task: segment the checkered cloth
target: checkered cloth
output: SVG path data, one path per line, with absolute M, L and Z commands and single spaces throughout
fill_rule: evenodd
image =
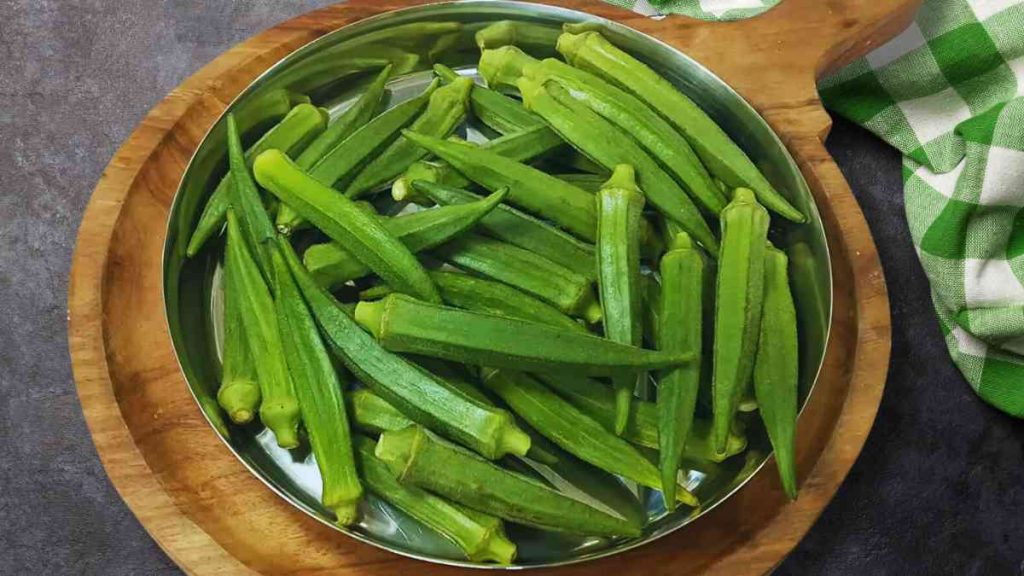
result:
M 1008 413 L 1024 418 L 1024 103 L 1024 0 L 926 0 L 914 24 L 897 38 L 821 82 L 820 91 L 827 108 L 867 128 L 903 153 L 906 211 L 912 237 L 932 286 L 932 297 L 952 357 L 974 389 L 985 401 Z M 678 13 L 708 19 L 749 17 L 779 3 L 775 0 L 608 0 L 644 13 Z

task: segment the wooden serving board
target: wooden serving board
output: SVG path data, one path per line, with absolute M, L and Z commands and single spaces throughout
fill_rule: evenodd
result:
M 414 573 L 426 576 L 456 574 L 460 569 L 413 561 L 364 545 L 316 522 L 273 493 L 229 452 L 206 422 L 190 394 L 173 352 L 164 312 L 161 260 L 169 208 L 186 165 L 207 131 L 237 94 L 280 58 L 317 37 L 357 20 L 427 0 L 356 0 L 301 16 L 264 32 L 226 52 L 183 83 L 154 108 L 116 154 L 97 185 L 80 229 L 69 289 L 70 349 L 81 403 L 102 462 L 122 497 L 166 553 L 189 574 L 389 575 Z M 710 23 L 674 16 L 655 21 L 594 0 L 551 0 L 547 1 L 615 20 L 677 47 L 722 77 L 765 117 L 792 153 L 812 190 L 825 224 L 834 270 L 834 313 L 824 365 L 815 391 L 800 419 L 798 458 L 802 489 L 797 503 L 785 503 L 773 469 L 758 475 L 742 490 L 698 522 L 655 543 L 615 557 L 549 571 L 558 574 L 758 574 L 771 570 L 800 540 L 834 494 L 856 458 L 873 423 L 882 394 L 890 351 L 890 319 L 885 283 L 873 240 L 852 192 L 822 144 L 831 124 L 815 90 L 815 79 L 886 41 L 908 25 L 921 0 L 788 0 L 762 16 L 734 23 Z

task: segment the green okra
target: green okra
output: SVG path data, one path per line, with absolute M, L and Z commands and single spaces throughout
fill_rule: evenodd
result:
M 603 425 L 609 431 L 613 430 L 615 415 L 615 399 L 613 387 L 587 377 L 537 374 L 537 378 L 580 410 Z M 736 425 L 731 429 L 725 453 L 718 453 L 712 445 L 712 424 L 710 420 L 695 419 L 685 443 L 684 458 L 719 463 L 746 450 L 747 439 Z M 657 406 L 654 402 L 635 399 L 631 404 L 630 416 L 623 438 L 636 445 L 655 450 L 659 449 L 659 422 Z
M 509 564 L 515 559 L 516 547 L 503 533 L 500 520 L 481 513 L 466 509 L 424 490 L 397 480 L 386 464 L 375 456 L 376 443 L 366 437 L 356 437 L 355 444 L 363 479 L 368 489 L 379 497 L 455 543 L 471 561 Z
M 224 331 L 222 372 L 221 385 L 217 393 L 217 401 L 233 423 L 245 424 L 252 420 L 258 410 L 261 398 L 258 379 L 245 334 L 241 309 L 243 296 L 230 289 L 235 283 L 224 281 Z M 225 265 L 224 276 L 233 275 L 234 271 Z
M 599 174 L 583 173 L 567 173 L 565 174 L 556 174 L 555 177 L 588 192 L 596 194 L 607 179 L 607 176 Z
M 799 351 L 796 313 L 788 278 L 788 258 L 784 252 L 771 246 L 767 250 L 764 269 L 765 273 L 763 311 L 753 377 L 755 394 L 775 455 L 783 488 L 789 499 L 795 499 L 797 494 L 795 451 L 795 438 L 797 418 L 799 364 Z
M 487 408 L 427 372 L 383 348 L 347 314 L 326 290 L 318 286 L 299 261 L 297 256 L 289 246 L 283 250 L 287 262 L 328 344 L 358 379 L 416 423 L 429 427 L 489 458 L 496 459 L 507 454 L 524 455 L 530 448 L 530 438 L 515 425 L 512 416 L 503 410 Z
M 550 80 L 557 82 L 577 100 L 632 137 L 682 185 L 698 204 L 715 215 L 724 208 L 727 201 L 685 138 L 642 101 L 598 76 L 571 66 L 552 57 L 539 62 L 511 45 L 497 50 L 484 51 L 481 58 L 480 69 L 485 78 L 497 77 L 503 83 L 513 84 L 524 76 L 541 84 Z M 597 154 L 590 155 L 600 163 L 601 159 Z
M 554 306 L 560 311 L 571 316 L 580 317 L 593 324 L 601 319 L 601 311 L 589 279 L 530 251 L 502 241 L 485 237 L 472 233 L 466 233 L 434 250 L 432 254 L 457 267 L 493 279 L 535 296 Z
M 357 389 L 345 395 L 346 405 L 351 416 L 352 425 L 360 430 L 370 434 L 377 435 L 385 431 L 398 430 L 413 425 L 413 421 L 388 402 L 368 389 Z
M 413 254 L 387 231 L 379 220 L 356 207 L 353 201 L 320 183 L 305 173 L 283 154 L 272 149 L 260 155 L 254 165 L 254 172 L 260 184 L 289 205 L 333 240 L 344 245 L 362 262 L 396 289 L 413 294 L 430 301 L 440 302 L 440 296 L 425 270 Z
M 234 115 L 229 113 L 227 120 L 229 167 L 231 182 L 230 192 L 231 202 L 250 250 L 269 285 L 273 286 L 274 276 L 272 272 L 270 254 L 273 249 L 274 230 L 259 192 L 246 164 Z
M 827 339 L 830 310 L 828 303 L 829 295 L 819 280 L 822 271 L 809 244 L 801 239 L 791 243 L 788 251 L 791 288 L 795 301 L 801 303 L 801 312 L 798 316 L 798 332 L 804 335 L 803 341 L 807 343 L 820 343 L 821 348 L 808 347 L 800 349 L 800 381 L 799 396 L 805 396 L 814 382 L 819 369 L 820 355 Z
M 384 348 L 393 351 L 435 357 L 473 365 L 526 370 L 534 372 L 573 372 L 602 376 L 641 372 L 647 370 L 676 366 L 689 360 L 689 354 L 672 354 L 648 350 L 617 343 L 592 335 L 523 320 L 468 311 L 420 301 L 401 294 L 392 294 L 379 301 L 358 303 L 355 312 L 356 321 L 370 331 Z
M 363 490 L 357 473 L 348 418 L 340 381 L 319 333 L 317 326 L 280 252 L 275 250 L 272 257 L 277 289 L 275 303 L 282 344 L 298 401 L 303 423 L 322 478 L 322 504 L 335 513 L 338 525 L 345 526 L 352 524 L 358 516 L 357 506 L 362 497 Z M 288 243 L 282 236 L 279 243 Z
M 542 119 L 526 110 L 520 102 L 503 94 L 479 85 L 474 85 L 470 94 L 470 105 L 474 116 L 486 125 L 500 134 L 507 135 L 533 128 L 546 127 Z M 452 82 L 461 77 L 457 72 L 441 64 L 435 64 L 434 71 L 446 84 Z
M 640 231 L 645 200 L 644 195 L 636 185 L 633 167 L 628 165 L 618 165 L 610 178 L 597 193 L 598 233 L 596 248 L 596 267 L 598 271 L 598 290 L 602 309 L 604 336 L 613 341 L 634 346 L 642 345 L 641 283 L 640 276 Z M 616 393 L 616 410 L 615 433 L 621 435 L 627 423 L 630 403 L 637 385 L 637 378 L 646 378 L 643 374 L 616 378 L 614 382 Z
M 492 191 L 506 186 L 510 189 L 508 201 L 533 214 L 549 220 L 584 240 L 594 241 L 596 232 L 596 214 L 592 195 L 526 164 L 505 157 L 500 154 L 466 143 L 454 142 L 408 133 L 407 137 L 433 154 L 443 159 L 472 181 Z
M 505 469 L 440 440 L 421 427 L 417 426 L 398 431 L 383 433 L 374 454 L 384 462 L 401 483 L 414 485 L 476 510 L 514 522 L 540 528 L 589 535 L 614 536 L 636 536 L 640 534 L 640 524 L 593 507 L 568 497 L 540 482 Z
M 297 447 L 299 443 L 297 434 L 300 412 L 293 385 L 287 366 L 273 299 L 254 259 L 246 245 L 239 223 L 233 212 L 230 208 L 227 215 L 228 225 L 226 254 L 227 266 L 233 273 L 226 277 L 229 292 L 240 295 L 239 304 L 251 357 L 254 361 L 262 398 L 259 412 L 262 423 L 273 432 L 279 446 L 289 449 Z
M 507 192 L 501 190 L 471 203 L 429 209 L 391 218 L 380 218 L 380 222 L 388 233 L 403 243 L 410 252 L 415 253 L 436 247 L 463 233 L 500 204 Z M 313 245 L 304 253 L 304 264 L 321 285 L 332 288 L 369 274 L 372 270 L 360 261 L 352 252 L 336 242 Z
M 571 235 L 517 209 L 504 204 L 498 206 L 480 220 L 479 225 L 488 235 L 540 255 L 580 275 L 592 280 L 596 280 L 595 253 L 594 247 L 577 239 Z M 462 204 L 480 200 L 480 196 L 468 191 L 430 182 L 416 181 L 412 186 L 439 205 Z
M 684 135 L 710 172 L 731 187 L 747 187 L 753 189 L 760 202 L 773 211 L 794 222 L 804 222 L 807 218 L 776 190 L 739 146 L 698 106 L 669 82 L 646 65 L 615 46 L 598 32 L 584 32 L 579 34 L 563 33 L 558 40 L 557 49 L 570 64 L 594 73 L 632 93 L 668 120 Z
M 290 155 L 297 155 L 326 127 L 326 121 L 319 109 L 309 104 L 299 104 L 288 113 L 281 122 L 273 127 L 245 152 L 246 163 L 250 167 L 257 156 L 265 150 L 278 149 Z M 195 256 L 210 238 L 220 233 L 224 225 L 226 212 L 232 201 L 230 172 L 223 177 L 210 197 L 189 240 L 187 251 L 189 257 Z M 244 134 L 244 126 L 239 126 L 239 132 Z
M 661 291 L 661 286 L 657 280 L 651 275 L 641 275 L 641 285 L 642 307 L 644 315 L 643 326 L 644 341 L 649 347 L 658 348 L 658 332 L 660 321 Z
M 659 465 L 663 482 L 677 477 L 686 442 L 693 422 L 701 375 L 704 269 L 703 256 L 685 233 L 681 233 L 670 242 L 670 248 L 660 261 L 661 291 L 658 337 L 659 349 L 667 351 L 688 351 L 694 353 L 695 360 L 687 365 L 661 372 L 657 375 L 658 389 L 657 400 L 659 431 Z M 672 488 L 666 490 L 666 502 L 672 501 Z
M 474 84 L 470 78 L 460 78 L 432 92 L 425 109 L 403 133 L 409 132 L 441 138 L 447 138 L 465 118 L 470 92 Z M 364 167 L 346 189 L 345 194 L 350 197 L 362 196 L 399 175 L 414 162 L 424 157 L 428 153 L 416 143 L 402 135 Z
M 556 44 L 561 31 L 556 27 L 520 21 L 505 20 L 494 23 L 478 31 L 475 36 L 476 42 L 481 51 L 508 46 L 516 46 L 535 53 L 553 53 Z
M 656 467 L 631 445 L 576 408 L 529 375 L 519 372 L 484 369 L 483 380 L 487 388 L 502 398 L 516 413 L 541 434 L 569 453 L 601 469 L 655 489 L 663 490 L 661 478 Z M 699 507 L 699 501 L 684 488 L 678 492 L 678 500 L 694 507 Z M 672 485 L 678 484 L 673 476 Z
M 718 242 L 699 210 L 671 176 L 628 135 L 583 104 L 574 99 L 564 87 L 554 81 L 538 82 L 523 76 L 518 83 L 527 107 L 541 116 L 567 141 L 608 169 L 620 164 L 628 164 L 634 167 L 639 177 L 639 183 L 650 203 L 667 217 L 677 221 L 710 251 L 717 252 Z
M 539 126 L 530 128 L 485 142 L 479 147 L 519 162 L 525 162 L 548 153 L 561 147 L 564 143 L 559 136 L 545 126 Z M 404 174 L 392 184 L 392 198 L 397 201 L 407 201 L 422 202 L 423 198 L 417 192 L 411 184 L 418 179 L 458 188 L 464 188 L 472 182 L 447 163 L 434 159 L 418 161 L 407 168 Z
M 723 245 L 719 260 L 716 293 L 715 310 L 712 391 L 716 448 L 723 449 L 740 397 L 746 389 L 751 377 L 760 327 L 764 289 L 764 271 L 769 215 L 757 201 L 752 191 L 741 187 L 736 192 L 732 201 L 720 215 Z

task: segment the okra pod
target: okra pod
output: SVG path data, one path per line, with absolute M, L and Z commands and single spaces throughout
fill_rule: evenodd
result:
M 747 187 L 753 189 L 760 202 L 773 211 L 794 222 L 804 222 L 806 217 L 778 192 L 743 151 L 703 110 L 666 80 L 646 65 L 615 46 L 598 32 L 584 32 L 579 34 L 565 33 L 558 38 L 557 49 L 570 64 L 592 72 L 632 93 L 668 120 L 684 135 L 711 173 L 731 187 Z
M 356 207 L 354 202 L 310 177 L 279 151 L 270 150 L 260 155 L 254 165 L 254 172 L 259 183 L 293 208 L 336 242 L 346 246 L 357 258 L 396 289 L 413 294 L 430 301 L 440 302 L 440 296 L 425 270 L 413 254 L 398 240 L 388 233 L 379 220 Z
M 385 400 L 368 389 L 357 389 L 345 395 L 346 404 L 351 416 L 353 426 L 361 430 L 374 435 L 378 435 L 384 431 L 397 430 L 413 425 L 415 423 Z
M 255 261 L 247 248 L 239 222 L 230 208 L 227 215 L 228 225 L 226 254 L 227 266 L 233 273 L 226 277 L 229 292 L 240 295 L 239 304 L 251 357 L 254 361 L 261 392 L 260 418 L 264 425 L 272 431 L 280 447 L 290 449 L 298 446 L 297 430 L 300 416 L 300 411 L 287 365 L 273 299 Z
M 662 278 L 658 335 L 659 349 L 667 351 L 688 351 L 694 353 L 695 360 L 687 365 L 664 371 L 657 375 L 658 388 L 657 401 L 659 428 L 659 464 L 663 482 L 677 477 L 686 442 L 694 417 L 701 374 L 704 268 L 703 257 L 684 232 L 670 241 L 670 249 L 660 261 L 660 272 Z M 672 488 L 667 485 L 666 502 L 672 501 Z
M 620 164 L 628 164 L 634 167 L 639 177 L 639 183 L 650 203 L 667 217 L 677 221 L 710 251 L 717 252 L 718 242 L 698 209 L 670 175 L 628 135 L 583 104 L 574 99 L 564 87 L 552 80 L 542 83 L 523 77 L 518 83 L 527 107 L 541 116 L 567 141 L 608 169 Z
M 715 446 L 720 450 L 724 449 L 730 425 L 734 417 L 739 399 L 748 386 L 752 373 L 761 320 L 765 276 L 764 271 L 769 215 L 749 189 L 740 188 L 720 216 L 723 244 L 719 260 L 715 309 L 714 355 L 712 389 Z
M 454 542 L 466 555 L 469 560 L 480 562 L 494 562 L 509 565 L 515 557 L 516 549 L 515 544 L 508 540 L 501 531 L 500 523 L 497 519 L 466 510 L 444 499 L 412 485 L 400 483 L 384 463 L 374 455 L 376 443 L 366 437 L 355 437 L 355 446 L 363 479 L 370 491 L 423 524 Z
M 510 191 L 508 201 L 536 215 L 547 219 L 583 239 L 593 241 L 596 233 L 596 215 L 592 195 L 530 166 L 468 143 L 452 142 L 408 132 L 407 137 L 430 152 L 446 161 L 472 181 L 492 191 L 507 186 Z
M 349 423 L 342 391 L 342 386 L 314 320 L 280 252 L 275 250 L 272 257 L 277 289 L 275 303 L 283 347 L 298 401 L 301 415 L 322 480 L 322 504 L 335 513 L 339 526 L 351 525 L 357 518 L 357 504 L 361 500 L 363 491 L 356 468 Z M 288 241 L 282 237 L 278 240 L 282 244 Z
M 535 253 L 591 280 L 595 280 L 597 275 L 594 264 L 595 256 L 594 246 L 585 243 L 554 227 L 513 207 L 504 204 L 498 206 L 480 220 L 480 228 L 493 237 Z M 429 182 L 420 181 L 412 183 L 414 187 L 439 205 L 454 205 L 478 201 L 481 197 L 469 191 Z
M 298 155 L 311 140 L 324 130 L 326 121 L 319 109 L 309 104 L 299 104 L 288 113 L 281 122 L 272 128 L 245 152 L 246 163 L 250 167 L 257 156 L 264 151 L 271 149 L 279 149 L 290 155 Z M 219 233 L 224 225 L 226 212 L 232 201 L 230 172 L 223 177 L 210 197 L 189 240 L 187 251 L 189 257 L 195 256 L 209 239 Z
M 422 428 L 417 426 L 398 431 L 383 433 L 374 454 L 384 462 L 401 483 L 414 485 L 476 510 L 514 522 L 540 528 L 590 535 L 613 536 L 636 536 L 640 534 L 640 524 L 595 508 L 573 499 L 537 481 L 512 472 L 441 441 Z
M 470 91 L 474 84 L 470 78 L 460 78 L 447 85 L 437 89 L 430 97 L 426 108 L 406 131 L 441 138 L 447 138 L 465 118 Z M 365 166 L 345 190 L 345 194 L 350 197 L 358 197 L 393 179 L 403 172 L 409 165 L 425 156 L 427 152 L 414 142 L 401 136 Z
M 507 135 L 537 127 L 546 127 L 543 120 L 528 111 L 516 100 L 498 92 L 479 85 L 474 85 L 470 94 L 470 105 L 474 116 L 486 125 L 500 134 Z M 441 64 L 435 64 L 434 71 L 445 83 L 450 83 L 461 77 L 457 72 Z
M 691 359 L 688 354 L 671 354 L 624 345 L 591 335 L 528 321 L 468 311 L 420 301 L 401 294 L 392 294 L 379 301 L 358 303 L 355 312 L 356 321 L 370 331 L 387 350 L 424 355 L 475 365 L 543 372 L 572 372 L 602 376 L 641 372 L 646 370 L 676 366 Z
M 416 366 L 383 348 L 353 320 L 325 290 L 318 286 L 289 246 L 283 251 L 287 262 L 328 344 L 358 379 L 412 420 L 439 432 L 489 458 L 495 459 L 507 454 L 523 455 L 530 449 L 529 437 L 514 424 L 512 416 L 503 410 L 488 409 Z
M 644 486 L 662 490 L 662 484 L 657 468 L 631 445 L 576 408 L 527 374 L 518 372 L 484 369 L 483 379 L 486 387 L 499 396 L 522 418 L 540 433 L 569 453 L 601 469 L 634 481 Z M 700 503 L 684 488 L 678 495 L 680 501 L 695 507 Z M 677 484 L 673 476 L 672 485 Z
M 500 191 L 470 203 L 424 210 L 391 218 L 380 218 L 381 223 L 386 231 L 404 244 L 410 252 L 415 253 L 435 247 L 457 236 L 473 226 L 483 217 L 495 208 L 505 196 L 505 191 Z M 342 245 L 336 242 L 313 245 L 304 253 L 304 263 L 320 284 L 332 288 L 368 274 L 372 271 Z
M 605 175 L 585 173 L 569 173 L 565 174 L 555 174 L 556 177 L 583 190 L 596 194 L 607 179 Z
M 475 36 L 476 42 L 481 51 L 508 46 L 515 46 L 523 48 L 530 52 L 545 53 L 552 53 L 557 42 L 560 32 L 559 28 L 526 22 L 506 20 L 494 23 L 478 31 Z
M 241 310 L 243 295 L 231 290 L 235 283 L 224 281 L 224 335 L 221 385 L 217 393 L 217 401 L 232 422 L 243 425 L 253 419 L 260 404 L 260 390 L 257 376 L 244 331 L 242 314 Z M 235 274 L 226 264 L 224 272 L 225 277 Z
M 636 185 L 633 167 L 628 165 L 618 165 L 610 178 L 597 193 L 598 237 L 596 248 L 599 294 L 603 316 L 604 336 L 612 341 L 639 347 L 642 342 L 642 330 L 640 268 L 640 230 L 645 199 L 643 194 Z M 636 388 L 637 378 L 645 378 L 643 374 L 616 378 L 614 382 L 616 393 L 616 410 L 615 433 L 622 435 L 629 415 L 629 406 Z
M 231 202 L 250 250 L 269 285 L 273 286 L 274 277 L 270 257 L 273 246 L 274 230 L 259 192 L 246 164 L 234 115 L 229 113 L 227 120 L 227 133 L 229 164 L 231 183 L 230 192 Z
M 434 250 L 436 256 L 457 267 L 504 283 L 535 296 L 555 306 L 559 311 L 572 316 L 584 318 L 591 324 L 601 319 L 601 311 L 589 279 L 528 250 L 497 240 L 470 233 L 466 233 Z
M 797 491 L 795 453 L 795 434 L 797 417 L 799 358 L 796 312 L 788 281 L 788 259 L 784 252 L 769 246 L 765 259 L 765 278 L 763 311 L 753 377 L 755 394 L 768 435 L 775 452 L 775 456 L 783 488 L 789 499 L 795 499 Z

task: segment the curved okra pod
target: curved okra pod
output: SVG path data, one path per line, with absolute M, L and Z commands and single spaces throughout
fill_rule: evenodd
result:
M 712 174 L 732 187 L 748 187 L 753 189 L 759 201 L 773 211 L 794 222 L 804 222 L 807 218 L 782 196 L 768 181 L 744 152 L 701 108 L 660 75 L 641 62 L 615 46 L 599 33 L 591 31 L 578 34 L 564 33 L 558 40 L 557 49 L 570 64 L 592 72 L 632 93 L 672 123 L 686 138 Z
M 230 113 L 227 118 L 227 133 L 230 179 L 231 177 L 230 197 L 233 208 L 239 220 L 240 226 L 247 241 L 249 249 L 268 284 L 273 287 L 274 277 L 270 257 L 273 246 L 274 230 L 258 190 L 244 158 L 240 139 L 234 115 Z
M 470 92 L 474 84 L 470 78 L 459 78 L 447 85 L 437 89 L 430 97 L 426 108 L 414 122 L 403 132 L 411 132 L 446 139 L 454 130 L 464 120 Z M 427 152 L 418 145 L 405 137 L 399 137 L 360 171 L 346 189 L 345 194 L 353 198 L 362 196 L 399 175 L 414 162 L 425 156 Z
M 485 407 L 427 372 L 383 348 L 352 319 L 326 291 L 318 286 L 299 261 L 291 247 L 286 245 L 282 252 L 327 342 L 349 370 L 362 382 L 412 420 L 439 432 L 488 458 L 495 459 L 508 454 L 523 455 L 530 449 L 530 438 L 515 425 L 512 416 L 506 411 Z
M 664 353 L 621 344 L 591 335 L 528 321 L 468 311 L 419 301 L 400 294 L 392 294 L 379 301 L 358 303 L 355 312 L 356 321 L 370 331 L 386 349 L 461 362 L 473 365 L 544 372 L 573 372 L 602 376 L 641 372 L 646 370 L 676 366 L 689 360 L 689 355 Z
M 483 379 L 486 387 L 498 395 L 522 418 L 536 430 L 571 454 L 599 468 L 635 481 L 644 486 L 662 490 L 662 484 L 656 467 L 624 439 L 620 438 L 564 400 L 527 374 L 516 372 L 485 369 Z M 691 506 L 698 507 L 700 502 L 684 488 L 678 495 L 679 500 Z M 673 476 L 671 483 L 675 486 L 676 482 Z
M 290 449 L 299 445 L 297 433 L 300 411 L 295 395 L 292 380 L 287 367 L 273 300 L 271 293 L 246 245 L 239 223 L 230 209 L 227 214 L 228 226 L 226 256 L 228 267 L 233 273 L 225 278 L 230 284 L 228 291 L 240 295 L 240 308 L 251 357 L 254 361 L 262 397 L 259 413 L 261 420 L 274 434 L 279 446 Z
M 322 478 L 322 504 L 335 513 L 338 525 L 345 526 L 352 524 L 358 516 L 357 507 L 363 492 L 356 469 L 349 423 L 340 381 L 319 333 L 317 326 L 280 252 L 275 250 L 272 255 L 277 290 L 275 304 L 283 348 L 298 400 L 303 423 Z M 278 242 L 287 243 L 283 237 Z
M 483 51 L 508 46 L 517 46 L 532 52 L 552 53 L 561 31 L 557 28 L 528 22 L 505 20 L 487 26 L 476 33 L 475 38 L 478 47 Z
M 362 262 L 396 289 L 413 294 L 430 301 L 440 302 L 440 296 L 425 270 L 413 254 L 387 231 L 376 217 L 365 213 L 351 200 L 311 178 L 280 152 L 271 150 L 262 154 L 254 165 L 254 172 L 259 183 L 293 208 L 336 242 L 344 245 Z
M 261 396 L 257 375 L 245 334 L 241 309 L 243 296 L 232 289 L 235 283 L 224 281 L 224 335 L 221 385 L 217 393 L 217 401 L 233 423 L 244 424 L 252 420 L 259 408 Z M 224 272 L 225 278 L 235 273 L 226 263 Z
M 796 314 L 788 278 L 788 259 L 785 253 L 773 247 L 768 247 L 765 261 L 765 278 L 763 312 L 753 378 L 754 390 L 763 420 L 773 447 L 783 488 L 789 499 L 795 499 L 797 491 L 795 453 L 795 433 L 797 417 L 799 358 Z
M 384 462 L 403 485 L 411 484 L 471 508 L 514 522 L 540 528 L 590 535 L 617 536 L 635 536 L 640 534 L 640 524 L 588 505 L 562 494 L 540 482 L 507 470 L 442 441 L 417 425 L 398 431 L 383 433 L 374 454 Z
M 657 401 L 659 428 L 659 465 L 664 483 L 677 476 L 686 441 L 693 422 L 701 374 L 704 268 L 703 257 L 684 232 L 670 242 L 670 249 L 660 261 L 660 272 L 662 277 L 658 337 L 659 349 L 667 351 L 688 351 L 694 353 L 695 361 L 674 369 L 663 371 L 657 375 L 658 387 Z M 666 493 L 666 502 L 671 501 L 671 486 Z
M 769 215 L 748 189 L 740 188 L 735 193 L 733 199 L 720 216 L 723 244 L 719 260 L 715 307 L 714 353 L 712 388 L 715 446 L 723 451 L 740 396 L 747 388 L 752 373 L 761 320 L 765 276 L 764 271 Z
M 475 117 L 500 134 L 507 135 L 537 127 L 546 127 L 543 120 L 528 111 L 516 100 L 498 92 L 475 84 L 470 94 L 470 105 Z M 450 83 L 461 77 L 457 72 L 441 64 L 434 64 L 434 72 L 446 83 Z
M 436 247 L 454 238 L 475 225 L 479 220 L 498 206 L 506 195 L 504 190 L 499 191 L 470 203 L 424 210 L 391 218 L 381 217 L 380 221 L 386 231 L 404 244 L 410 252 L 416 253 Z M 365 265 L 350 251 L 337 242 L 313 245 L 304 253 L 304 264 L 321 285 L 332 288 L 371 273 L 371 269 Z

